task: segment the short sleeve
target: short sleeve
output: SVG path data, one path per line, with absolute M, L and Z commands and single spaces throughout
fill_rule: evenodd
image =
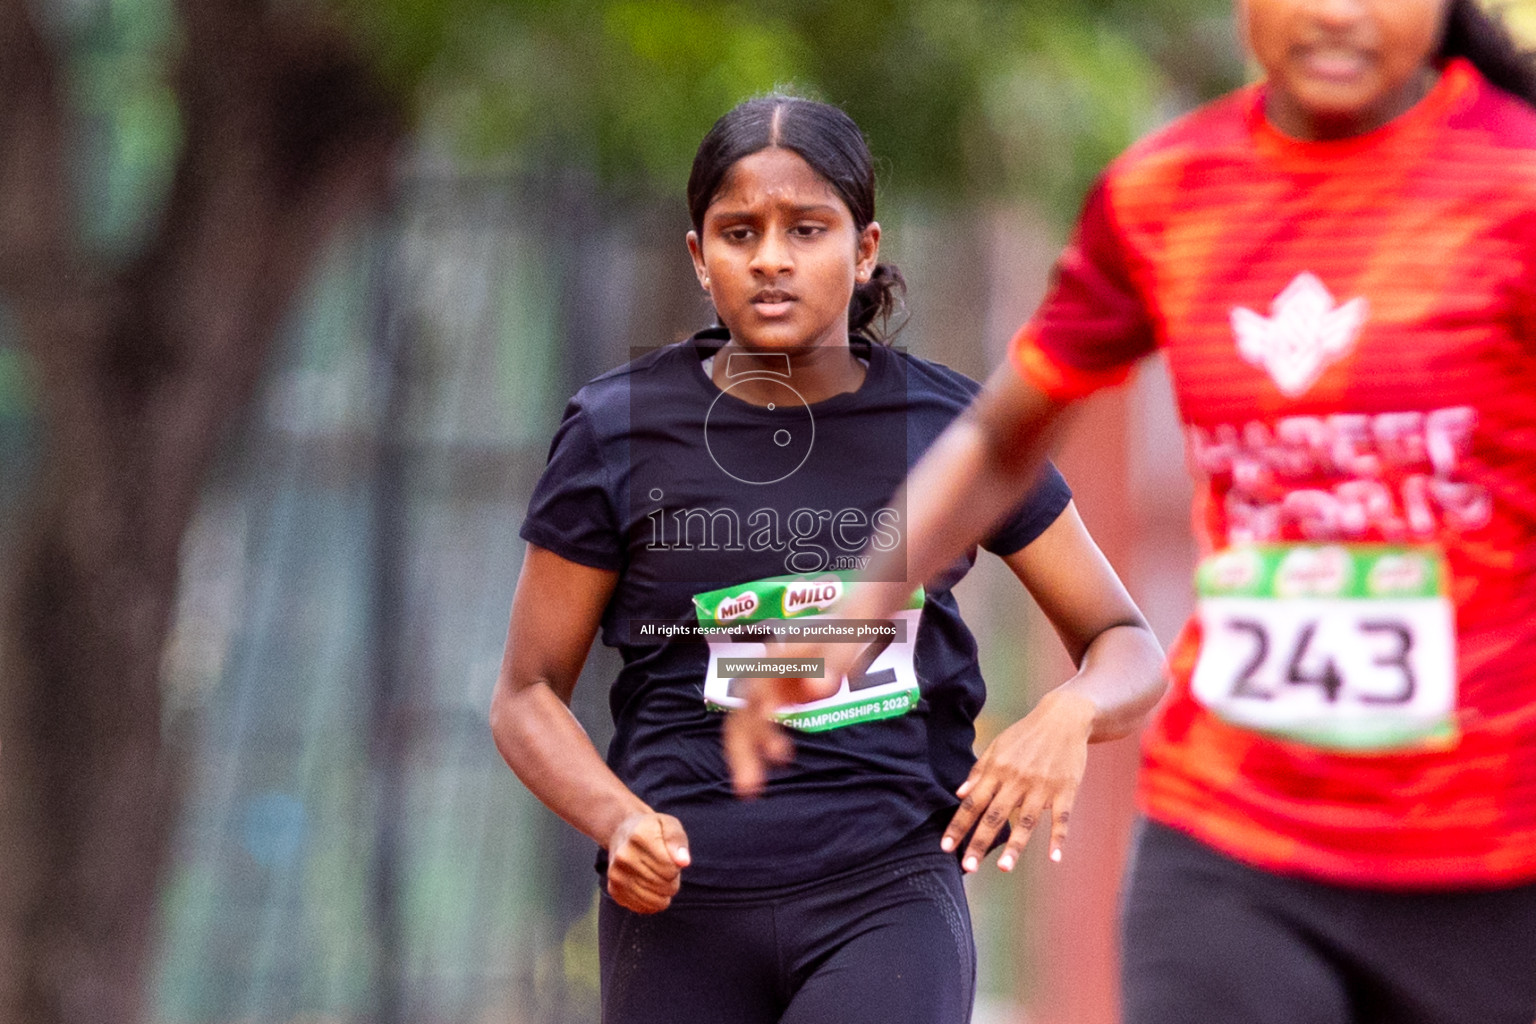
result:
M 547 464 L 534 489 L 520 533 L 521 537 L 566 559 L 594 568 L 616 571 L 623 566 L 624 546 L 617 524 L 617 500 L 587 413 L 574 400 L 568 407 L 551 445 Z
M 1133 279 L 1123 240 L 1115 224 L 1104 178 L 1090 192 L 1071 240 L 1056 264 L 1046 299 L 1009 345 L 1010 360 L 1023 378 L 1054 398 L 1068 400 L 1123 381 L 1133 363 L 1156 347 L 1152 318 Z
M 1001 528 L 982 544 L 985 549 L 1000 556 L 1010 555 L 1024 548 L 1053 524 L 1066 508 L 1072 498 L 1071 490 L 1063 477 L 1053 464 L 1046 462 L 1033 488 Z

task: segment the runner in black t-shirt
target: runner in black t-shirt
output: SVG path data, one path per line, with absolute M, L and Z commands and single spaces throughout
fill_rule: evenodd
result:
M 973 550 L 889 619 L 860 623 L 836 617 L 843 584 L 867 546 L 897 551 L 910 524 L 892 496 L 909 467 L 977 393 L 975 382 L 877 342 L 902 281 L 879 262 L 871 159 L 856 125 L 836 108 L 777 95 L 747 102 L 722 118 L 701 144 L 689 186 L 690 252 L 723 326 L 647 354 L 585 385 L 568 406 L 521 532 L 528 544 L 491 717 L 496 743 L 510 766 L 544 803 L 598 842 L 606 885 L 599 916 L 605 1022 L 960 1022 L 969 1019 L 975 964 L 959 864 L 939 844 L 973 763 L 974 720 L 986 698 L 974 647 L 950 590 L 975 559 Z M 1023 808 L 1053 806 L 1062 822 L 1082 775 L 1088 741 L 1127 732 L 1161 692 L 1161 650 L 1079 521 L 1063 480 L 1052 469 L 983 546 L 1003 557 L 1049 617 L 1082 670 L 996 739 L 984 756 L 1028 795 Z M 737 798 L 721 750 L 722 713 L 752 691 L 769 636 L 842 640 L 859 652 L 839 694 L 780 714 L 798 736 L 779 768 Z M 597 630 L 624 658 L 609 699 L 617 730 L 605 764 L 565 706 Z M 1004 856 L 1010 868 L 1033 821 L 1025 821 Z

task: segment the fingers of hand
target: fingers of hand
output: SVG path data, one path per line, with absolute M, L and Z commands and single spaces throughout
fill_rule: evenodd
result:
M 792 744 L 775 719 L 776 711 L 789 701 L 784 691 L 784 684 L 795 681 L 774 680 L 762 682 L 751 691 L 745 711 L 752 726 L 751 735 L 758 749 L 774 763 L 786 763 L 792 756 Z
M 940 842 L 945 851 L 956 850 L 970 832 L 961 867 L 967 872 L 975 871 L 1009 819 L 1013 819 L 1013 831 L 998 860 L 999 869 L 1011 872 L 1043 815 L 1050 812 L 1052 820 L 1050 849 L 1052 860 L 1059 861 L 1067 830 L 1067 824 L 1076 790 L 1076 780 L 1064 778 L 1049 779 L 1032 772 L 1020 772 L 985 756 L 957 792 L 963 799 Z
M 622 871 L 616 872 L 611 864 L 609 872 L 607 888 L 610 896 L 621 906 L 638 913 L 655 913 L 667 908 L 678 889 L 678 883 L 675 879 L 671 886 L 661 886 L 644 881 Z
M 998 867 L 1005 872 L 1013 870 L 1023 849 L 1026 845 L 1045 808 L 1042 796 L 1035 792 L 1026 797 L 1016 816 L 1010 838 L 998 860 Z
M 1069 790 L 1057 795 L 1052 801 L 1051 808 L 1053 821 L 1049 857 L 1054 862 L 1061 862 L 1063 850 L 1067 835 L 1070 814 L 1075 798 L 1075 790 Z
M 653 813 L 634 834 L 630 846 L 632 851 L 638 855 L 638 865 L 668 880 L 675 879 L 685 864 L 678 861 L 688 859 L 687 837 L 680 821 L 670 814 Z
M 678 819 L 670 815 L 658 815 L 661 832 L 661 841 L 671 860 L 679 870 L 687 866 L 691 861 L 686 832 Z
M 962 860 L 962 869 L 968 872 L 975 872 L 988 851 L 1017 806 L 1029 798 L 1017 785 L 1005 784 L 997 790 L 982 812 Z M 1034 821 L 1020 817 L 1018 824 L 1023 824 L 1028 820 L 1026 828 L 1031 827 Z
M 682 869 L 689 860 L 686 835 L 679 821 L 671 815 L 651 814 L 637 824 L 610 853 L 608 888 L 610 895 L 622 906 L 639 913 L 653 913 L 666 908 L 680 887 Z
M 756 744 L 751 734 L 754 726 L 749 710 L 741 710 L 730 713 L 724 725 L 723 736 L 724 753 L 737 797 L 749 798 L 758 795 L 765 784 L 766 771 L 761 759 L 756 752 Z
M 731 714 L 725 723 L 724 740 L 725 755 L 737 795 L 746 798 L 758 796 L 766 784 L 768 764 L 786 764 L 793 756 L 792 743 L 780 727 L 768 716 L 761 714 L 759 708 L 750 705 Z
M 682 871 L 668 851 L 655 851 L 639 852 L 630 847 L 608 858 L 608 875 L 618 874 L 627 881 L 632 879 L 662 889 L 669 887 L 675 890 Z
M 664 898 L 669 898 L 680 889 L 680 875 L 674 875 L 669 878 L 658 873 L 618 862 L 611 862 L 607 876 L 611 887 L 617 885 L 629 890 L 643 891 Z
M 962 798 L 960 805 L 941 839 L 941 848 L 946 852 L 951 852 L 957 848 L 975 824 L 977 819 L 987 806 L 996 788 L 979 769 L 980 765 L 956 792 Z

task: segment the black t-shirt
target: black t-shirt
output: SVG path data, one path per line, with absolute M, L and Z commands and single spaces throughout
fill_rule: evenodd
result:
M 609 693 L 615 731 L 607 763 L 643 801 L 680 819 L 689 835 L 692 864 L 684 873 L 685 886 L 740 890 L 799 883 L 845 870 L 892 846 L 959 801 L 953 794 L 973 764 L 974 720 L 986 698 L 973 641 L 949 589 L 974 563 L 974 552 L 927 588 L 913 657 L 921 698 L 906 715 L 795 735 L 795 762 L 774 772 L 762 798 L 745 802 L 734 797 L 721 747 L 722 713 L 707 709 L 703 695 L 708 646 L 694 635 L 668 638 L 645 634 L 658 623 L 696 624 L 693 596 L 748 581 L 853 568 L 866 543 L 899 540 L 906 519 L 892 498 L 910 466 L 973 398 L 979 385 L 949 368 L 854 338 L 854 352 L 869 363 L 862 387 L 808 406 L 800 400 L 785 360 L 731 355 L 728 388 L 717 388 L 702 365 L 727 339 L 718 328 L 647 354 L 586 384 L 569 403 L 520 533 L 524 539 L 574 562 L 621 574 L 602 621 L 602 640 L 622 653 L 623 666 Z M 1064 480 L 1050 465 L 1031 494 L 983 546 L 1003 556 L 1023 548 L 1057 519 L 1071 498 Z M 730 393 L 744 380 L 784 396 L 767 406 L 748 404 Z

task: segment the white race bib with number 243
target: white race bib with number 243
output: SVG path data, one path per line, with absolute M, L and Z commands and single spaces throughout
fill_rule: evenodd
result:
M 1205 558 L 1197 569 L 1198 617 L 1202 631 L 1201 650 L 1190 688 L 1196 700 L 1230 723 L 1335 750 L 1364 752 L 1387 751 L 1449 743 L 1456 735 L 1456 665 L 1454 611 L 1448 596 L 1445 562 L 1435 548 L 1380 545 L 1280 545 L 1233 548 Z

